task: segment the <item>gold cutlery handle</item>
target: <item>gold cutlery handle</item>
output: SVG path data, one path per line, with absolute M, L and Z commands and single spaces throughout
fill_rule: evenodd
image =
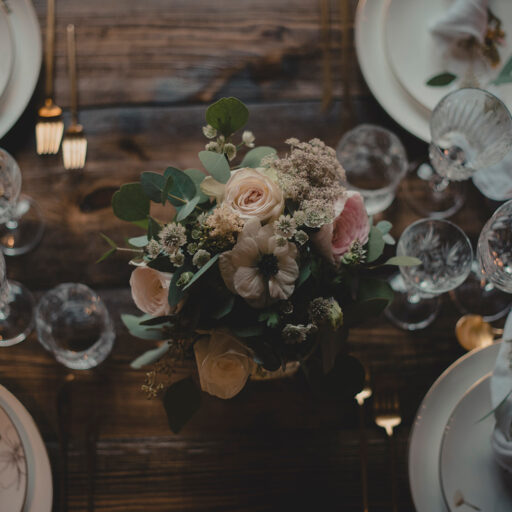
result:
M 70 98 L 71 104 L 70 104 L 72 124 L 78 124 L 77 106 L 78 102 L 77 95 L 77 86 L 76 53 L 75 26 L 72 24 L 67 25 L 67 46 L 68 68 L 70 83 Z
M 360 449 L 361 471 L 362 501 L 363 499 L 363 512 L 368 512 L 368 482 L 367 459 L 367 441 L 365 429 L 364 414 L 363 404 L 361 403 L 358 408 L 359 408 L 359 419 L 360 441 Z
M 45 66 L 46 70 L 45 81 L 45 89 L 46 99 L 52 98 L 53 94 L 53 78 L 54 56 L 55 34 L 55 0 L 48 0 L 47 7 L 46 32 L 45 47 Z

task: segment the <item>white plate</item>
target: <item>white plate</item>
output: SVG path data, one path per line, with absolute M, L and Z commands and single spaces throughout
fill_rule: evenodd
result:
M 28 103 L 34 91 L 40 71 L 42 56 L 41 35 L 38 20 L 32 4 L 30 0 L 7 0 L 10 11 L 8 15 L 14 42 L 14 62 L 10 79 L 6 88 L 0 99 L 0 139 L 4 136 L 22 114 Z
M 53 489 L 51 468 L 46 448 L 39 432 L 31 416 L 24 407 L 7 389 L 0 385 L 0 405 L 10 417 L 19 433 L 25 450 L 28 472 L 28 486 L 27 495 L 23 512 L 51 512 L 53 497 Z
M 439 476 L 439 457 L 441 443 L 445 427 L 455 406 L 467 390 L 479 379 L 493 370 L 500 344 L 496 344 L 470 352 L 455 362 L 437 379 L 425 397 L 419 409 L 411 431 L 408 457 L 409 479 L 412 496 L 417 512 L 448 512 L 442 494 Z
M 355 41 L 356 51 L 360 66 L 368 87 L 381 105 L 395 121 L 416 136 L 425 141 L 430 141 L 429 126 L 430 111 L 408 94 L 395 77 L 388 63 L 384 43 L 384 19 L 388 4 L 392 0 L 360 0 L 357 8 L 355 22 Z M 407 22 L 404 18 L 403 23 Z
M 467 52 L 456 51 L 431 33 L 429 27 L 439 20 L 453 2 L 453 0 L 391 0 L 385 19 L 385 33 L 386 51 L 391 69 L 407 92 L 428 109 L 432 110 L 443 96 L 460 86 L 460 81 L 471 66 L 471 60 Z M 512 2 L 508 0 L 494 0 L 489 3 L 493 11 L 502 21 L 506 36 L 505 45 L 498 47 L 501 58 L 500 66 L 493 68 L 485 61 L 481 60 L 473 62 L 473 72 L 483 88 L 488 90 L 499 97 L 510 107 L 512 106 L 512 84 L 503 84 L 499 86 L 490 85 L 512 54 Z M 459 78 L 445 87 L 433 87 L 426 85 L 427 80 L 443 72 L 451 72 Z
M 14 57 L 14 48 L 10 25 L 8 19 L 8 14 L 0 1 L 0 97 L 1 97 L 8 83 L 12 69 Z
M 495 462 L 491 445 L 491 437 L 495 423 L 494 414 L 489 415 L 485 420 L 479 421 L 493 409 L 490 390 L 490 374 L 482 378 L 467 391 L 455 408 L 446 426 L 441 447 L 440 462 L 440 475 L 443 494 L 451 512 L 458 512 L 455 497 L 463 496 L 464 500 L 483 511 L 508 512 L 512 511 L 512 474 L 506 472 Z
M 0 512 L 21 512 L 24 504 L 27 490 L 27 474 L 25 450 L 17 430 L 11 419 L 1 406 L 0 408 Z

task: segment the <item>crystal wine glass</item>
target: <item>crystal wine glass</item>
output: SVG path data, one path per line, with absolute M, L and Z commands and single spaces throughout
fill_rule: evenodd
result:
M 0 148 L 0 248 L 6 255 L 13 256 L 23 254 L 34 248 L 40 242 L 44 229 L 43 217 L 40 210 L 36 203 L 29 197 L 24 195 L 20 196 L 22 180 L 21 174 L 18 164 L 8 152 Z
M 477 253 L 483 274 L 495 287 L 507 293 L 512 293 L 512 199 L 497 209 L 490 219 L 487 222 L 481 232 L 478 243 Z
M 417 173 L 419 180 L 412 179 L 406 182 L 406 193 L 412 207 L 423 215 L 435 218 L 447 218 L 461 208 L 465 197 L 463 183 L 477 171 L 501 162 L 512 147 L 512 119 L 509 111 L 502 101 L 487 91 L 476 88 L 463 88 L 452 92 L 442 98 L 433 110 L 430 120 L 430 128 L 431 140 L 429 148 L 429 157 L 432 168 L 425 164 L 420 166 Z
M 25 340 L 33 329 L 33 320 L 34 300 L 32 295 L 28 289 L 18 282 L 7 280 L 5 260 L 3 255 L 0 251 L 0 347 L 4 347 L 14 345 Z
M 113 323 L 106 306 L 97 293 L 82 283 L 63 283 L 49 291 L 42 297 L 36 309 L 35 318 L 38 337 L 42 345 L 53 354 L 57 361 L 69 368 L 78 370 L 89 369 L 98 365 L 105 360 L 113 348 L 115 333 Z
M 407 172 L 408 164 L 406 152 L 401 142 L 395 134 L 379 126 L 368 124 L 362 124 L 347 132 L 341 139 L 336 148 L 337 158 L 345 169 L 346 177 L 346 184 L 349 189 L 357 191 L 363 196 L 367 213 L 373 215 L 381 212 L 388 208 L 394 199 L 397 187 Z
M 464 282 L 470 272 L 473 259 L 473 253 L 470 242 L 464 232 L 454 224 L 445 220 L 423 219 L 413 223 L 404 230 L 397 245 L 397 255 L 417 257 L 423 263 L 416 266 L 400 266 L 400 273 L 395 274 L 389 281 L 395 293 L 393 301 L 386 311 L 386 316 L 399 327 L 408 330 L 416 330 L 424 328 L 433 322 L 437 315 L 440 304 L 440 295 L 455 288 Z

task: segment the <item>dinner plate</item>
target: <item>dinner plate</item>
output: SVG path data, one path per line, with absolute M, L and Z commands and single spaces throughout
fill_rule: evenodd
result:
M 0 512 L 21 512 L 25 501 L 27 486 L 27 472 L 25 451 L 17 429 L 10 418 L 1 406 L 0 408 Z
M 7 12 L 0 1 L 0 97 L 1 97 L 8 83 L 12 69 L 14 57 L 14 48 L 10 26 Z
M 454 0 L 391 0 L 385 16 L 385 35 L 386 51 L 391 69 L 407 92 L 420 103 L 431 111 L 446 94 L 460 87 L 461 81 L 470 69 L 482 88 L 488 90 L 502 99 L 507 106 L 512 107 L 512 83 L 496 86 L 491 84 L 512 55 L 512 2 L 508 0 L 494 0 L 490 2 L 491 9 L 503 22 L 502 27 L 506 35 L 504 45 L 498 47 L 501 59 L 500 63 L 495 69 L 482 59 L 472 60 L 467 51 L 463 51 L 455 45 L 448 44 L 431 33 L 430 27 L 441 18 Z M 434 87 L 426 85 L 429 79 L 444 72 L 449 72 L 459 77 L 448 86 Z
M 459 512 L 462 500 L 483 511 L 508 512 L 512 511 L 512 474 L 505 472 L 495 461 L 491 445 L 491 437 L 495 424 L 494 414 L 488 414 L 493 408 L 491 398 L 489 374 L 478 381 L 466 392 L 454 409 L 445 429 L 441 447 L 440 460 L 440 476 L 443 495 L 450 512 Z
M 23 405 L 4 387 L 0 385 L 0 406 L 11 419 L 19 434 L 25 451 L 27 471 L 27 494 L 22 512 L 51 512 L 53 497 L 53 489 L 51 468 L 47 452 L 43 441 L 33 419 Z
M 7 133 L 24 111 L 34 91 L 39 75 L 42 57 L 41 35 L 38 20 L 32 4 L 30 0 L 9 0 L 7 4 L 9 8 L 8 18 L 11 28 L 14 46 L 14 60 L 9 81 L 0 99 L 0 139 Z
M 425 397 L 420 406 L 411 431 L 409 444 L 408 461 L 409 481 L 412 496 L 417 512 L 449 512 L 445 504 L 441 488 L 439 474 L 439 459 L 441 443 L 446 425 L 456 405 L 467 390 L 479 379 L 493 370 L 501 343 L 496 343 L 490 346 L 470 352 L 453 363 L 435 382 Z
M 430 141 L 429 126 L 430 111 L 412 97 L 401 85 L 389 66 L 385 49 L 384 38 L 384 21 L 390 0 L 360 0 L 357 7 L 355 21 L 355 41 L 356 51 L 362 73 L 370 90 L 380 104 L 393 119 L 407 130 L 424 141 Z

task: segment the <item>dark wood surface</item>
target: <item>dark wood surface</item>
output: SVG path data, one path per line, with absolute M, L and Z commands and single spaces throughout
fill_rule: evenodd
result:
M 326 113 L 321 113 L 322 61 L 319 4 L 310 0 L 216 0 L 146 0 L 57 0 L 56 99 L 58 105 L 69 106 L 65 60 L 65 25 L 74 22 L 77 32 L 81 117 L 89 142 L 88 164 L 83 172 L 65 172 L 60 157 L 37 158 L 34 145 L 34 113 L 43 90 L 39 85 L 29 109 L 0 144 L 14 154 L 23 170 L 23 189 L 40 203 L 47 223 L 44 239 L 36 250 L 24 256 L 7 259 L 9 277 L 23 282 L 37 294 L 65 281 L 85 282 L 100 292 L 116 321 L 117 341 L 111 356 L 97 371 L 80 374 L 72 388 L 73 406 L 69 461 L 68 498 L 70 511 L 87 511 L 87 483 L 84 424 L 93 407 L 101 413 L 94 495 L 96 511 L 264 511 L 283 510 L 360 511 L 361 503 L 357 410 L 355 403 L 313 396 L 300 377 L 283 381 L 251 383 L 235 398 L 227 402 L 205 395 L 201 409 L 179 435 L 171 435 L 159 400 L 148 401 L 140 390 L 144 374 L 129 368 L 129 362 L 151 344 L 131 337 L 119 321 L 120 312 L 135 312 L 127 287 L 130 270 L 122 253 L 99 265 L 93 263 L 105 248 L 98 231 L 119 240 L 135 231 L 114 218 L 109 206 L 110 195 L 121 183 L 135 179 L 141 171 L 160 171 L 167 166 L 193 167 L 204 142 L 201 133 L 206 103 L 224 95 L 237 95 L 251 107 L 250 127 L 259 142 L 284 149 L 283 139 L 291 136 L 306 139 L 317 136 L 334 146 L 346 128 L 365 121 L 381 124 L 395 131 L 405 144 L 411 160 L 424 158 L 426 146 L 397 126 L 372 97 L 361 76 L 352 44 L 344 49 L 348 66 L 341 70 L 338 2 L 333 2 L 332 57 L 335 102 Z M 446 296 L 441 315 L 432 327 L 415 334 L 399 331 L 382 318 L 350 334 L 351 352 L 369 366 L 377 389 L 380 382 L 392 380 L 399 390 L 403 423 L 397 430 L 400 511 L 413 511 L 407 476 L 407 446 L 410 427 L 423 396 L 442 371 L 463 353 L 453 336 L 457 312 Z M 27 342 L 0 352 L 0 382 L 16 394 L 37 421 L 51 456 L 55 488 L 59 488 L 61 467 L 55 402 L 66 373 L 44 350 L 33 334 Z M 391 510 L 387 442 L 384 431 L 374 426 L 371 399 L 366 408 L 369 462 L 370 511 L 381 512 Z M 468 205 L 453 218 L 474 240 L 494 206 L 471 187 Z M 401 190 L 395 203 L 383 216 L 394 223 L 395 237 L 418 216 L 406 205 Z M 46 1 L 33 0 L 43 26 Z

